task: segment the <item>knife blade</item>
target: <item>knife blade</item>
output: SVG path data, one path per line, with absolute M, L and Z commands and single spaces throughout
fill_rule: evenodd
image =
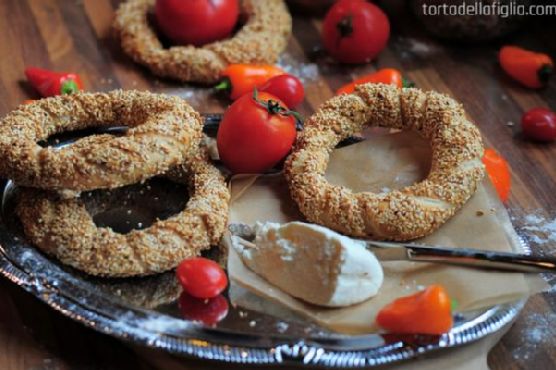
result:
M 407 243 L 383 242 L 378 241 L 364 240 L 368 249 L 372 251 L 380 261 L 407 261 L 441 263 L 477 268 L 503 271 L 533 273 L 556 273 L 556 258 L 523 254 L 466 248 L 455 248 L 435 246 L 430 246 Z

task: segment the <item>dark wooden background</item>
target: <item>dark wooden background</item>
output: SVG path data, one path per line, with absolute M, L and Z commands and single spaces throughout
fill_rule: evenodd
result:
M 535 106 L 548 106 L 556 110 L 556 79 L 544 90 L 532 91 L 520 87 L 501 72 L 496 62 L 497 49 L 504 43 L 513 43 L 544 51 L 556 58 L 556 17 L 533 18 L 523 29 L 504 40 L 482 45 L 469 45 L 440 43 L 429 37 L 407 11 L 402 0 L 386 2 L 392 23 L 392 36 L 388 47 L 374 63 L 365 66 L 342 67 L 329 62 L 319 50 L 321 20 L 295 16 L 293 37 L 286 53 L 297 63 L 295 70 L 305 72 L 307 99 L 300 109 L 303 114 L 309 114 L 321 103 L 332 95 L 334 90 L 352 78 L 380 67 L 397 67 L 420 88 L 438 90 L 453 95 L 464 104 L 469 114 L 482 130 L 488 146 L 496 148 L 507 158 L 512 168 L 513 187 L 508 207 L 518 230 L 524 225 L 523 217 L 533 211 L 552 220 L 556 215 L 556 144 L 542 145 L 527 142 L 520 137 L 518 125 L 522 112 Z M 24 100 L 38 97 L 23 81 L 23 68 L 31 65 L 60 70 L 76 71 L 82 75 L 87 89 L 93 91 L 137 88 L 176 94 L 189 98 L 194 106 L 202 112 L 219 112 L 225 108 L 226 102 L 208 91 L 157 79 L 123 55 L 110 35 L 110 26 L 114 10 L 119 2 L 115 0 L 1 0 L 0 5 L 0 115 L 4 115 Z M 155 369 L 122 343 L 84 328 L 52 311 L 29 295 L 2 280 L 0 284 L 0 370 L 58 369 Z M 516 324 L 488 356 L 491 369 L 556 369 L 556 331 L 555 327 L 556 294 L 543 293 L 532 297 Z M 548 245 L 532 245 L 536 250 L 555 251 Z M 309 74 L 315 67 L 308 63 L 317 63 L 320 73 L 317 77 Z M 196 361 L 190 368 L 202 368 Z

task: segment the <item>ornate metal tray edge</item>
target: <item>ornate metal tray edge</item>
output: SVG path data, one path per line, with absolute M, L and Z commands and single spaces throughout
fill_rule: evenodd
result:
M 19 255 L 10 254 L 6 250 L 14 251 L 5 233 L 3 218 L 0 214 L 0 239 L 9 244 L 0 247 L 0 273 L 63 315 L 97 331 L 132 343 L 162 350 L 177 355 L 224 362 L 275 365 L 284 364 L 339 368 L 362 368 L 383 365 L 410 359 L 445 348 L 460 346 L 475 341 L 495 332 L 512 322 L 521 310 L 525 300 L 491 307 L 469 320 L 463 318 L 450 333 L 440 336 L 422 336 L 368 335 L 348 337 L 337 336 L 319 337 L 302 337 L 279 335 L 275 333 L 257 334 L 237 333 L 219 329 L 211 329 L 195 323 L 174 318 L 159 312 L 123 305 L 105 297 L 93 297 L 92 303 L 87 296 L 87 287 L 78 286 L 78 282 L 72 280 L 58 281 L 25 263 L 20 263 L 25 251 L 14 250 Z M 161 327 L 148 324 L 161 318 L 166 323 Z M 0 187 L 5 190 L 7 182 L 0 178 Z M 32 248 L 34 258 L 42 256 Z M 527 251 L 529 246 L 522 241 L 522 248 Z M 106 305 L 102 307 L 95 307 L 94 303 Z M 216 122 L 218 117 L 209 118 Z
M 252 364 L 288 364 L 316 366 L 361 368 L 382 365 L 406 360 L 444 348 L 460 346 L 477 340 L 495 332 L 511 322 L 521 310 L 525 301 L 495 306 L 473 320 L 457 327 L 449 333 L 438 337 L 421 337 L 413 344 L 401 339 L 384 346 L 365 350 L 341 351 L 330 349 L 325 345 L 301 340 L 274 346 L 265 346 L 263 338 L 252 337 L 248 346 L 240 346 L 221 344 L 192 336 L 189 339 L 155 331 L 149 331 L 131 324 L 127 321 L 121 321 L 98 312 L 93 308 L 70 299 L 54 289 L 47 282 L 30 274 L 15 266 L 8 258 L 0 246 L 0 273 L 13 282 L 38 298 L 60 313 L 95 330 L 133 343 L 163 350 L 173 354 L 217 361 Z M 130 315 L 135 316 L 136 312 L 130 311 Z

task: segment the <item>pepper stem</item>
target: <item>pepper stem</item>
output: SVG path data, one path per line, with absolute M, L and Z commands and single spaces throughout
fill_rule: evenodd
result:
M 79 87 L 73 79 L 69 79 L 64 81 L 61 85 L 60 92 L 62 95 L 67 94 L 72 94 L 79 91 Z
M 220 81 L 214 88 L 217 91 L 227 91 L 231 90 L 232 86 L 230 79 L 227 77 L 226 77 Z
M 537 74 L 540 82 L 544 85 L 547 83 L 551 76 L 553 72 L 553 66 L 549 64 L 546 64 L 542 65 Z
M 402 87 L 407 88 L 411 88 L 416 86 L 414 82 L 405 78 L 402 78 Z

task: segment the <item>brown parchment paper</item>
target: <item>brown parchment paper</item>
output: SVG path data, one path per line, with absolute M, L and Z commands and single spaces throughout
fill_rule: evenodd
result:
M 530 285 L 523 274 L 490 272 L 459 267 L 409 262 L 383 262 L 385 280 L 379 294 L 370 300 L 350 307 L 335 309 L 317 307 L 293 298 L 271 285 L 244 266 L 231 247 L 228 263 L 230 277 L 233 282 L 260 296 L 280 303 L 289 309 L 329 329 L 343 333 L 356 334 L 370 333 L 377 331 L 374 321 L 377 311 L 395 298 L 413 293 L 421 287 L 434 283 L 443 283 L 451 296 L 458 301 L 460 311 L 480 308 L 521 298 L 531 294 Z M 427 174 L 430 164 L 430 149 L 428 143 L 414 133 L 401 132 L 387 135 L 373 135 L 363 142 L 336 150 L 332 154 L 327 173 L 328 180 L 333 183 L 346 186 L 356 191 L 369 190 L 379 192 L 402 187 L 423 179 Z M 427 244 L 454 247 L 467 247 L 501 251 L 519 251 L 521 246 L 506 211 L 489 182 L 485 180 L 471 199 L 455 216 L 433 234 L 418 241 Z M 266 176 L 239 176 L 232 179 L 231 184 L 232 195 L 231 222 L 251 224 L 261 221 L 285 222 L 304 219 L 291 199 L 283 176 L 279 174 Z M 245 306 L 258 305 L 255 298 L 249 300 L 248 295 L 242 294 L 237 304 Z

